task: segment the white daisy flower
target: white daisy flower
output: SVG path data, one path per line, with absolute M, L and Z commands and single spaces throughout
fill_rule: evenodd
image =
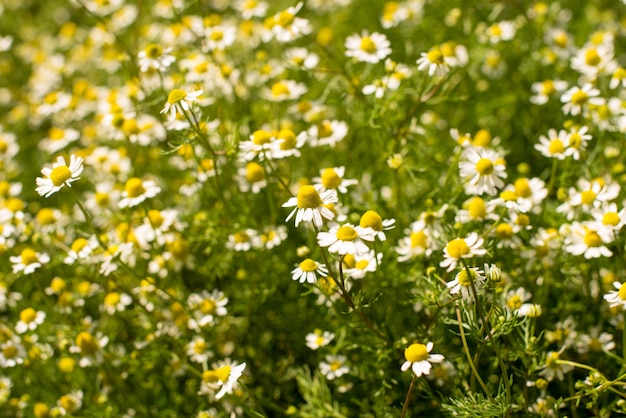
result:
M 199 395 L 206 394 L 213 394 L 216 390 L 215 399 L 220 399 L 226 394 L 232 394 L 234 389 L 246 366 L 246 362 L 237 365 L 228 361 L 220 366 L 215 364 L 213 369 L 204 371 L 202 375 L 202 379 L 200 391 L 198 393 Z
M 477 233 L 472 232 L 465 238 L 457 238 L 448 242 L 444 250 L 444 259 L 440 264 L 441 267 L 446 267 L 448 272 L 449 272 L 455 269 L 459 261 L 463 258 L 471 258 L 475 256 L 481 256 L 486 254 L 487 250 L 482 247 L 484 240 Z
M 341 193 L 347 193 L 347 187 L 353 185 L 358 184 L 358 181 L 354 179 L 344 179 L 345 167 L 341 166 L 342 167 L 335 167 L 322 169 L 320 172 L 320 177 L 314 177 L 312 180 L 315 186 L 326 189 L 335 189 Z
M 452 295 L 456 294 L 460 292 L 463 299 L 469 301 L 472 295 L 470 289 L 472 282 L 476 287 L 480 287 L 484 283 L 485 279 L 484 272 L 477 267 L 472 267 L 468 269 L 463 268 L 456 274 L 455 279 L 447 283 L 446 285 Z
M 585 116 L 587 112 L 587 108 L 589 104 L 594 105 L 601 105 L 604 101 L 598 97 L 600 95 L 600 91 L 592 86 L 590 83 L 585 83 L 582 88 L 575 86 L 566 91 L 561 97 L 561 102 L 564 103 L 562 110 L 565 115 L 570 115 L 575 116 L 581 114 Z
M 359 255 L 368 253 L 370 250 L 363 240 L 368 241 L 374 241 L 375 237 L 374 231 L 370 228 L 363 228 L 359 226 L 354 226 L 350 224 L 343 224 L 345 225 L 332 227 L 328 232 L 319 232 L 317 236 L 318 244 L 322 247 L 328 247 L 329 253 L 336 253 L 340 255 L 352 254 Z
M 169 94 L 167 101 L 160 113 L 165 114 L 169 113 L 170 119 L 175 119 L 177 113 L 182 115 L 191 109 L 192 104 L 199 101 L 198 97 L 204 92 L 201 90 L 190 92 L 180 89 L 172 89 Z
M 376 212 L 372 210 L 367 210 L 361 217 L 359 224 L 360 227 L 365 228 L 369 228 L 373 229 L 377 238 L 381 241 L 385 241 L 386 237 L 385 230 L 389 230 L 395 228 L 395 219 L 384 219 Z
M 463 150 L 462 159 L 459 163 L 459 167 L 460 175 L 464 181 L 467 193 L 479 195 L 485 193 L 491 195 L 495 195 L 498 189 L 504 186 L 502 179 L 507 177 L 504 161 L 497 152 L 484 148 L 467 147 Z
M 200 336 L 195 336 L 192 341 L 188 344 L 186 353 L 190 358 L 190 360 L 201 364 L 207 361 L 213 355 L 212 351 L 208 349 L 208 344 L 206 340 Z
M 612 290 L 607 293 L 602 297 L 609 303 L 611 308 L 619 307 L 624 310 L 626 310 L 626 284 L 623 284 L 617 281 L 613 281 L 613 285 L 616 290 Z
M 349 373 L 350 369 L 346 364 L 347 356 L 339 355 L 326 355 L 325 360 L 319 363 L 320 372 L 329 380 L 333 380 L 344 375 L 345 374 Z
M 153 180 L 144 180 L 134 177 L 126 181 L 122 195 L 122 199 L 118 203 L 119 208 L 133 207 L 138 205 L 147 199 L 156 196 L 161 190 Z
M 305 338 L 307 347 L 313 350 L 316 350 L 321 347 L 328 345 L 334 338 L 335 334 L 328 331 L 322 331 L 317 329 L 312 333 L 307 334 Z
M 387 57 L 391 52 L 390 43 L 385 35 L 380 33 L 375 32 L 370 35 L 368 31 L 364 30 L 361 35 L 355 34 L 347 38 L 345 42 L 346 56 L 350 57 L 354 57 L 357 61 L 371 63 L 377 63 Z
M 297 227 L 299 223 L 304 221 L 309 222 L 313 222 L 316 227 L 321 227 L 323 224 L 323 219 L 332 220 L 335 215 L 332 211 L 325 206 L 332 203 L 337 203 L 338 199 L 335 191 L 331 190 L 324 190 L 318 186 L 306 185 L 301 187 L 296 197 L 290 198 L 282 207 L 295 207 L 285 220 L 287 223 L 295 214 L 295 226 Z
M 565 159 L 568 155 L 567 150 L 567 145 L 569 144 L 568 133 L 564 130 L 557 131 L 554 129 L 549 129 L 547 137 L 542 135 L 539 138 L 539 143 L 535 144 L 534 148 L 547 158 L 555 158 L 561 160 Z
M 317 280 L 317 275 L 324 277 L 326 277 L 328 273 L 328 270 L 324 264 L 319 263 L 314 260 L 308 258 L 298 264 L 296 268 L 292 270 L 292 279 L 301 283 L 307 282 L 310 283 L 315 283 Z
M 419 59 L 417 60 L 418 70 L 421 71 L 427 71 L 429 76 L 442 76 L 448 73 L 451 65 L 450 62 L 450 57 L 445 55 L 439 46 L 435 46 L 427 52 L 422 52 Z
M 176 59 L 170 54 L 172 47 L 164 48 L 156 44 L 148 44 L 143 50 L 139 52 L 138 57 L 139 61 L 138 61 L 141 72 L 147 72 L 153 69 L 160 72 L 165 71 Z
M 83 159 L 72 154 L 70 158 L 69 167 L 62 156 L 59 156 L 51 168 L 47 167 L 43 168 L 40 172 L 46 177 L 37 177 L 36 182 L 37 186 L 36 190 L 39 195 L 47 198 L 65 186 L 71 187 L 71 183 L 79 179 L 79 177 L 83 170 Z
M 15 327 L 15 329 L 18 334 L 22 334 L 26 332 L 35 330 L 38 326 L 44 322 L 46 316 L 45 312 L 41 311 L 36 311 L 32 308 L 29 307 L 21 311 L 19 318 L 20 318 Z
M 30 274 L 51 260 L 47 253 L 37 252 L 27 247 L 22 250 L 19 256 L 13 256 L 9 257 L 9 261 L 13 264 L 12 269 L 13 273 L 23 272 L 23 274 Z
M 306 35 L 312 32 L 312 27 L 307 19 L 305 19 L 295 16 L 303 8 L 303 2 L 300 2 L 296 5 L 288 8 L 274 15 L 270 20 L 273 24 L 271 27 L 271 31 L 276 39 L 277 40 L 284 43 L 292 41 L 304 35 Z
M 575 255 L 584 255 L 585 259 L 604 257 L 610 257 L 614 254 L 604 245 L 613 242 L 613 234 L 601 225 L 594 222 L 583 222 L 585 223 L 574 222 L 571 226 L 570 234 L 566 239 L 566 243 L 565 250 L 569 253 Z
M 444 360 L 444 356 L 440 354 L 430 354 L 433 347 L 433 342 L 428 342 L 426 345 L 417 343 L 411 345 L 405 349 L 404 355 L 406 360 L 401 367 L 402 371 L 412 370 L 416 377 L 420 377 L 423 375 L 429 375 L 432 368 L 432 363 L 439 363 Z

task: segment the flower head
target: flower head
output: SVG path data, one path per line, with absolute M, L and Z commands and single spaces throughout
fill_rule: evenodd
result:
M 365 29 L 360 35 L 356 34 L 348 37 L 345 42 L 346 52 L 346 56 L 350 57 L 354 57 L 357 61 L 371 63 L 376 63 L 386 58 L 391 52 L 390 43 L 385 35 L 375 32 L 371 34 Z
M 306 185 L 301 187 L 296 197 L 290 198 L 282 207 L 295 207 L 285 220 L 287 222 L 296 214 L 295 225 L 297 227 L 301 221 L 313 222 L 315 226 L 320 227 L 323 225 L 323 219 L 332 220 L 335 216 L 333 212 L 324 205 L 339 202 L 336 193 L 332 190 L 325 190 L 318 186 Z
M 440 267 L 447 267 L 448 272 L 454 269 L 462 258 L 469 258 L 486 254 L 486 249 L 482 248 L 484 240 L 476 233 L 471 233 L 465 238 L 457 238 L 449 241 L 444 250 L 444 255 L 445 259 L 440 263 Z
M 410 368 L 417 378 L 431 373 L 432 363 L 439 363 L 444 360 L 444 356 L 440 354 L 430 354 L 434 344 L 431 341 L 426 344 L 415 343 L 406 348 L 404 354 L 406 360 L 401 367 L 402 372 Z
M 175 119 L 177 113 L 182 114 L 191 109 L 191 104 L 199 101 L 198 98 L 203 92 L 202 90 L 198 90 L 190 92 L 180 89 L 174 89 L 169 92 L 168 98 L 164 107 L 160 113 L 165 114 L 169 113 L 171 119 Z
M 354 226 L 350 224 L 334 227 L 327 232 L 319 232 L 317 238 L 318 242 L 321 247 L 328 247 L 328 251 L 332 253 L 336 253 L 340 255 L 352 254 L 359 255 L 368 253 L 370 249 L 363 241 L 374 241 L 375 237 L 374 232 L 371 228 L 363 228 L 359 226 Z
M 65 186 L 71 187 L 71 183 L 79 179 L 79 177 L 83 170 L 83 159 L 73 154 L 71 154 L 69 166 L 63 157 L 59 156 L 51 168 L 47 167 L 43 168 L 40 172 L 46 177 L 37 177 L 36 182 L 37 186 L 36 190 L 39 195 L 47 198 Z
M 462 160 L 459 164 L 460 175 L 463 179 L 466 185 L 466 192 L 469 194 L 481 194 L 486 193 L 490 195 L 496 195 L 497 189 L 504 186 L 502 179 L 507 177 L 503 160 L 495 151 L 484 148 L 480 148 L 468 147 L 463 151 Z
M 295 269 L 292 270 L 292 279 L 301 283 L 307 282 L 310 283 L 315 283 L 317 280 L 317 275 L 321 276 L 326 277 L 328 273 L 328 270 L 324 264 L 319 263 L 314 260 L 308 258 L 299 263 Z

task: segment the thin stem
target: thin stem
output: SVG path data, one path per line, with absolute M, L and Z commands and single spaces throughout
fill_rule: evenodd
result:
M 554 157 L 550 175 L 550 179 L 547 188 L 548 194 L 549 196 L 555 183 L 555 181 L 558 165 L 558 159 L 555 158 Z
M 478 372 L 474 363 L 468 347 L 463 328 L 463 324 L 461 316 L 460 310 L 457 303 L 456 309 L 456 313 L 459 329 L 464 351 L 465 354 L 473 374 L 490 401 L 494 400 L 489 390 L 480 376 Z
M 404 418 L 408 410 L 408 407 L 410 400 L 417 378 L 415 374 L 413 374 L 411 383 L 406 396 L 401 414 L 401 418 Z

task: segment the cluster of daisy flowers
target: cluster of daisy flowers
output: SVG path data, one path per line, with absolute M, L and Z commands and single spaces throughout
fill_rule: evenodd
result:
M 409 416 L 446 411 L 459 416 L 467 399 L 504 399 L 510 414 L 556 415 L 555 399 L 570 395 L 572 415 L 585 415 L 573 398 L 596 402 L 596 411 L 626 412 L 610 395 L 626 397 L 615 364 L 622 362 L 626 283 L 622 264 L 626 215 L 621 141 L 626 131 L 626 73 L 620 60 L 626 31 L 613 11 L 581 14 L 556 3 L 538 2 L 513 10 L 499 3 L 458 7 L 420 0 L 374 1 L 366 10 L 355 0 L 297 2 L 245 0 L 189 4 L 181 0 L 152 2 L 77 0 L 65 5 L 55 0 L 35 11 L 15 2 L 0 6 L 0 313 L 0 414 L 8 416 L 94 416 L 105 410 L 116 416 L 271 416 L 278 413 L 333 416 L 372 415 Z

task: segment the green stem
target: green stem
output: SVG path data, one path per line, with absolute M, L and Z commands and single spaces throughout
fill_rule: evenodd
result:
M 408 407 L 412 393 L 413 390 L 417 379 L 416 375 L 412 373 L 412 380 L 405 399 L 401 414 L 401 418 L 404 418 L 408 410 Z
M 482 379 L 479 374 L 474 363 L 468 347 L 463 328 L 463 324 L 461 314 L 457 303 L 456 309 L 456 313 L 459 329 L 464 351 L 465 354 L 473 374 L 478 382 L 490 401 L 494 401 L 493 397 Z

